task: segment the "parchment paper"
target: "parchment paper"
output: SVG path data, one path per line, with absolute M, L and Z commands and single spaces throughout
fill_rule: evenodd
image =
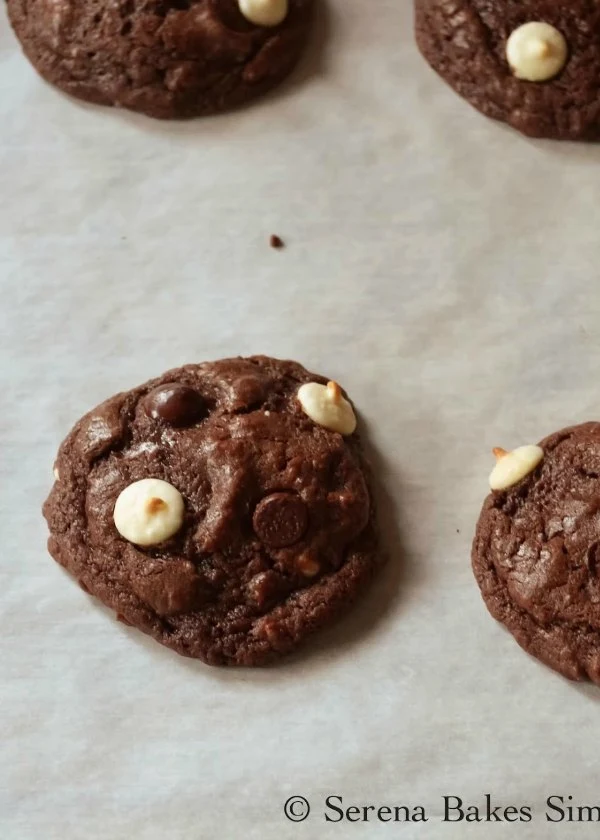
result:
M 221 840 L 301 838 L 596 838 L 596 824 L 546 824 L 544 802 L 549 795 L 573 796 L 573 803 L 598 804 L 599 690 L 567 682 L 523 653 L 484 608 L 470 570 L 470 543 L 491 466 L 490 448 L 536 441 L 553 429 L 600 416 L 599 147 L 530 141 L 478 115 L 446 88 L 421 61 L 412 42 L 412 12 L 405 0 L 329 0 L 312 49 L 291 82 L 267 99 L 236 114 L 184 124 L 167 124 L 71 101 L 44 84 L 27 65 L 0 9 L 0 242 L 1 326 L 0 484 L 2 527 L 2 723 L 0 831 L 1 840 Z M 361 411 L 376 471 L 388 567 L 358 610 L 304 653 L 270 670 L 215 670 L 177 656 L 123 625 L 83 593 L 47 556 L 40 507 L 50 486 L 54 452 L 74 420 L 100 400 L 180 363 L 254 352 L 290 357 L 342 381 Z M 444 794 L 481 806 L 486 792 L 499 804 L 533 807 L 531 823 L 470 824 L 441 822 Z M 428 823 L 325 822 L 325 797 L 342 796 L 344 805 L 423 805 Z M 308 798 L 313 811 L 302 824 L 286 820 L 282 805 L 294 794 Z M 271 232 L 287 241 L 284 252 L 267 247 Z

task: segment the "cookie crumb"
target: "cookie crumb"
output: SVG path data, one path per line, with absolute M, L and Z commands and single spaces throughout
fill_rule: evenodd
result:
M 271 248 L 277 249 L 281 249 L 285 247 L 285 243 L 283 241 L 278 235 L 272 234 L 270 237 L 270 244 Z

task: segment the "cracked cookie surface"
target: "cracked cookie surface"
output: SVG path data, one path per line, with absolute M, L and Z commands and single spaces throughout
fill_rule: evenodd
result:
M 28 58 L 43 77 L 67 93 L 93 103 L 123 107 L 158 118 L 184 118 L 213 113 L 238 106 L 270 89 L 291 71 L 299 58 L 308 36 L 313 0 L 289 0 L 288 15 L 278 27 L 253 26 L 240 12 L 237 0 L 89 0 L 7 0 L 9 18 Z
M 378 564 L 373 507 L 357 434 L 342 436 L 314 423 L 303 411 L 297 397 L 298 388 L 306 382 L 327 382 L 295 363 L 258 356 L 185 366 L 104 402 L 77 423 L 60 448 L 55 467 L 57 479 L 43 509 L 50 529 L 49 549 L 54 558 L 78 579 L 82 587 L 116 611 L 118 616 L 178 652 L 214 664 L 260 665 L 296 648 L 309 635 L 338 616 L 364 590 Z M 150 478 L 152 487 L 167 488 L 183 500 L 183 512 L 163 543 L 144 546 L 129 541 L 115 527 L 115 504 L 127 488 L 145 486 Z M 171 503 L 169 493 L 151 501 L 158 511 Z
M 570 679 L 590 679 L 600 685 L 600 422 L 591 422 L 565 429 L 546 438 L 540 444 L 544 452 L 543 460 L 532 473 L 507 490 L 492 492 L 485 501 L 477 527 L 472 554 L 473 569 L 489 612 L 508 629 L 525 650 Z
M 504 121 L 529 136 L 569 139 L 595 140 L 600 138 L 600 104 L 597 93 L 600 82 L 600 6 L 593 0 L 580 0 L 571 4 L 549 0 L 415 0 L 417 42 L 422 53 L 431 66 L 462 96 L 487 116 Z M 543 82 L 525 81 L 515 77 L 506 57 L 507 40 L 517 28 L 531 21 L 542 22 L 556 28 L 566 39 L 568 54 L 563 70 L 554 78 Z

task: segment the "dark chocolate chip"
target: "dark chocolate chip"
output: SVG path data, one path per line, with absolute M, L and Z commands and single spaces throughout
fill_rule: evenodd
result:
M 281 249 L 284 247 L 284 243 L 282 239 L 278 235 L 272 234 L 270 238 L 270 246 L 275 249 Z
M 154 419 L 159 419 L 172 426 L 190 426 L 202 417 L 206 411 L 205 402 L 199 393 L 190 387 L 176 383 L 172 383 L 157 387 L 147 395 L 144 402 L 144 407 L 147 414 Z
M 308 516 L 306 505 L 297 494 L 286 492 L 277 492 L 264 497 L 256 507 L 253 518 L 253 527 L 256 534 L 265 544 L 274 548 L 281 548 L 289 546 L 299 541 L 304 534 L 308 524 Z

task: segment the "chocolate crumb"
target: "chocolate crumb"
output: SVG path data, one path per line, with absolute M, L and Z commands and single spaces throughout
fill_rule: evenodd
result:
M 275 249 L 281 249 L 286 246 L 283 241 L 278 235 L 272 234 L 270 238 L 270 246 Z

